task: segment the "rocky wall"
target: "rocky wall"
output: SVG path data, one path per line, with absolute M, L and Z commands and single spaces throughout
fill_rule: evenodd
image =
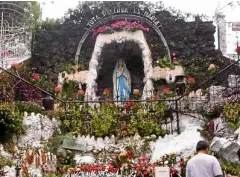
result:
M 88 20 L 101 11 L 101 8 L 110 8 L 116 6 L 115 2 L 110 2 L 108 3 L 98 4 L 99 8 L 97 11 L 92 4 L 92 9 L 86 4 L 72 11 L 68 18 L 66 18 L 62 24 L 59 24 L 44 26 L 36 33 L 34 41 L 33 54 L 33 64 L 37 69 L 40 74 L 46 73 L 52 81 L 57 82 L 57 74 L 65 69 L 64 67 L 65 63 L 73 63 L 79 42 L 85 31 L 85 27 Z M 194 56 L 207 56 L 215 58 L 222 55 L 219 52 L 215 51 L 214 40 L 215 26 L 210 22 L 203 22 L 197 17 L 195 21 L 187 22 L 177 16 L 172 15 L 171 13 L 165 10 L 157 10 L 155 14 L 161 24 L 161 28 L 160 29 L 164 36 L 169 46 L 170 50 L 176 52 L 179 58 L 188 59 Z M 154 30 L 150 26 L 150 31 L 145 33 L 148 45 L 149 44 L 153 59 L 155 60 L 160 56 L 165 55 L 164 47 L 162 43 Z M 80 58 L 82 59 L 80 63 L 82 67 L 88 68 L 88 64 L 94 48 L 95 39 L 91 39 L 91 34 L 86 40 L 83 46 Z M 133 4 L 128 1 L 125 5 L 137 7 L 143 2 Z

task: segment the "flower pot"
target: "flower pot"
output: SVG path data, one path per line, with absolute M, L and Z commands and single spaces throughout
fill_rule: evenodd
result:
M 52 97 L 50 96 L 46 96 L 48 97 L 44 97 L 42 103 L 45 111 L 54 110 L 54 101 Z

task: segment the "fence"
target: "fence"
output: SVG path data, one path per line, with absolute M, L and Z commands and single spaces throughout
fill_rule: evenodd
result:
M 2 101 L 13 101 L 19 98 L 15 96 L 18 90 L 17 88 L 18 84 L 23 84 L 25 89 L 26 90 L 22 93 L 28 99 L 20 99 L 20 101 L 29 102 L 39 102 L 39 100 L 44 100 L 44 98 L 39 96 L 36 99 L 36 95 L 42 94 L 52 97 L 50 100 L 53 99 L 55 103 L 61 111 L 62 115 L 66 118 L 69 113 L 74 110 L 79 112 L 83 118 L 83 132 L 87 133 L 93 133 L 94 131 L 93 127 L 90 126 L 92 121 L 92 117 L 97 116 L 102 117 L 101 111 L 108 111 L 108 113 L 117 118 L 117 125 L 119 129 L 127 129 L 127 125 L 131 118 L 134 117 L 138 120 L 142 120 L 155 122 L 157 125 L 161 125 L 163 129 L 169 133 L 173 133 L 175 129 L 180 134 L 179 121 L 179 113 L 173 108 L 178 108 L 178 104 L 177 100 L 173 98 L 165 99 L 157 99 L 155 98 L 147 100 L 134 99 L 126 101 L 120 101 L 105 99 L 98 101 L 67 101 L 63 100 L 52 94 L 25 80 L 18 75 L 11 72 L 0 67 L 4 72 L 2 73 L 5 79 L 0 81 L 3 83 L 0 89 L 0 94 Z M 177 125 L 176 129 L 174 125 L 175 121 Z M 30 97 L 25 95 L 30 94 Z

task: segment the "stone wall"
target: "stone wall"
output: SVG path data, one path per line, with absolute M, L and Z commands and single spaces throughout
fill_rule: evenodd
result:
M 63 71 L 66 62 L 73 63 L 78 45 L 81 38 L 85 31 L 85 27 L 87 22 L 93 15 L 97 14 L 99 10 L 90 9 L 87 5 L 82 7 L 83 9 L 80 14 L 78 9 L 74 10 L 71 14 L 62 24 L 43 26 L 35 35 L 33 51 L 33 64 L 37 69 L 40 74 L 45 73 L 49 76 L 49 78 L 55 82 L 57 82 L 57 74 Z M 171 13 L 165 10 L 161 10 L 154 13 L 162 25 L 160 29 L 164 36 L 169 46 L 170 50 L 176 52 L 179 58 L 182 58 L 188 60 L 193 56 L 199 55 L 200 56 L 207 56 L 216 58 L 219 54 L 219 52 L 215 51 L 214 42 L 214 38 L 215 28 L 212 22 L 204 22 L 197 18 L 192 22 L 187 22 L 177 16 L 172 15 Z M 152 56 L 155 61 L 160 56 L 165 55 L 165 51 L 162 43 L 154 30 L 150 28 L 150 32 L 145 32 L 147 42 L 152 52 Z M 83 67 L 88 68 L 88 63 L 93 51 L 95 40 L 89 36 L 86 40 L 83 46 L 80 58 L 82 59 L 83 63 L 80 62 L 82 68 Z M 114 2 L 109 3 L 104 3 L 104 6 L 109 6 L 107 8 L 115 6 Z M 100 2 L 99 8 L 103 8 Z M 136 2 L 135 7 L 139 6 Z M 131 3 L 128 2 L 130 7 Z

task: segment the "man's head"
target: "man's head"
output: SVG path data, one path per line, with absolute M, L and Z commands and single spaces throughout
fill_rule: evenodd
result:
M 203 153 L 208 154 L 209 148 L 209 146 L 207 142 L 205 141 L 199 141 L 197 144 L 196 149 L 197 153 Z

